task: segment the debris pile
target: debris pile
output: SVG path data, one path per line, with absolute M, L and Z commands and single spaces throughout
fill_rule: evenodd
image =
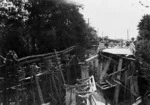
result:
M 70 80 L 73 80 L 72 79 L 70 71 L 72 70 L 72 71 L 76 77 L 74 78 L 79 78 L 78 73 L 81 71 L 76 71 L 78 66 L 77 58 L 72 51 L 75 50 L 75 46 L 73 46 L 61 51 L 56 51 L 55 49 L 53 53 L 44 54 L 29 56 L 23 58 L 17 59 L 12 59 L 14 58 L 14 54 L 13 53 L 9 53 L 5 59 L 4 57 L 4 63 L 1 67 L 2 72 L 1 79 L 0 83 L 2 84 L 0 90 L 1 91 L 0 98 L 1 96 L 0 104 L 7 105 L 64 105 L 65 103 L 64 96 L 65 98 L 65 89 L 64 84 L 73 82 Z M 69 77 L 66 75 L 70 75 Z
M 139 86 L 139 82 L 138 84 L 139 78 L 139 68 L 137 68 L 137 60 L 136 60 L 134 55 L 130 49 L 124 48 L 112 48 L 108 49 L 105 49 L 101 51 L 99 51 L 99 53 L 88 59 L 86 61 L 87 64 L 94 64 L 94 66 L 97 65 L 95 71 L 94 77 L 95 77 L 97 89 L 101 91 L 104 95 L 105 96 L 105 100 L 111 104 L 112 105 L 118 105 L 126 102 L 126 104 L 128 103 L 129 105 L 133 104 L 137 102 L 141 102 L 142 100 L 140 93 Z M 83 74 L 85 74 L 91 70 L 87 69 L 86 73 Z
M 76 80 L 78 81 L 78 84 L 72 85 L 66 85 L 66 105 L 105 105 L 106 103 L 102 93 L 101 92 L 97 90 L 96 85 L 94 78 L 94 76 L 92 76 L 86 79 L 80 79 Z
M 0 66 L 2 74 L 0 77 L 0 85 L 1 83 L 0 92 L 0 98 L 1 96 L 0 104 L 7 105 L 69 105 L 125 105 L 137 105 L 141 103 L 145 104 L 149 103 L 150 89 L 150 66 L 146 62 L 137 60 L 133 53 L 128 49 L 105 49 L 99 52 L 95 55 L 85 60 L 85 62 L 80 62 L 79 58 L 73 53 L 70 52 L 76 48 L 74 46 L 58 52 L 55 49 L 53 53 L 35 55 L 26 57 L 18 59 L 16 54 L 10 51 L 6 58 L 0 56 L 4 60 L 2 65 Z

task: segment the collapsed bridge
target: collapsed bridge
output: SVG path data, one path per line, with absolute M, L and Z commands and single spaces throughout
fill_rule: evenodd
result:
M 145 104 L 149 103 L 149 89 L 150 77 L 149 73 L 150 67 L 147 63 L 143 61 L 139 61 L 135 56 L 130 49 L 126 48 L 111 48 L 109 49 L 105 49 L 101 51 L 97 54 L 90 58 L 86 60 L 86 65 L 90 65 L 89 69 L 83 71 L 83 78 L 87 78 L 91 75 L 94 75 L 96 81 L 96 85 L 97 87 L 104 95 L 105 100 L 112 105 L 133 105 L 131 104 L 138 105 L 139 103 L 143 103 Z
M 108 104 L 113 105 L 133 105 L 131 104 L 137 105 L 140 103 L 148 103 L 149 95 L 150 71 L 149 73 L 150 67 L 146 62 L 137 60 L 133 53 L 128 49 L 105 49 L 101 51 L 89 58 L 82 62 L 80 60 L 73 51 L 77 48 L 73 46 L 62 51 L 56 51 L 55 49 L 53 53 L 35 55 L 17 59 L 14 58 L 13 54 L 8 54 L 6 58 L 1 57 L 4 61 L 3 65 L 0 66 L 2 74 L 0 76 L 0 103 L 4 105 L 66 105 L 76 105 L 80 104 L 91 105 L 104 105 Z

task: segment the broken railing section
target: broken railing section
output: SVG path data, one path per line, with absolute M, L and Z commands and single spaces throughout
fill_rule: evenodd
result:
M 91 76 L 88 78 L 84 79 L 80 79 L 76 80 L 78 81 L 78 84 L 72 85 L 65 85 L 66 89 L 66 98 L 65 96 L 66 101 L 66 105 L 83 105 L 81 104 L 88 105 L 106 105 L 106 102 L 103 95 L 100 91 L 98 91 L 96 87 L 96 83 L 94 77 L 95 76 Z
M 75 45 L 62 51 L 58 51 L 54 50 L 54 53 L 43 54 L 30 56 L 14 60 L 9 57 L 9 59 L 5 58 L 4 60 L 5 64 L 3 64 L 2 68 L 4 76 L 2 83 L 4 86 L 0 91 L 4 94 L 0 94 L 3 98 L 0 103 L 4 105 L 10 105 L 14 103 L 14 104 L 19 105 L 48 105 L 64 105 L 64 101 L 65 91 L 64 84 L 66 83 L 66 80 L 70 80 L 69 78 L 65 78 L 66 74 L 69 75 L 66 70 L 72 71 L 70 70 L 70 65 L 73 65 L 74 67 L 71 68 L 77 69 L 75 68 L 78 64 L 79 63 L 74 63 L 74 59 L 77 59 L 75 55 L 71 55 L 70 52 L 76 49 Z M 67 81 L 68 84 L 70 82 L 68 81 Z M 13 54 L 12 57 L 13 59 Z
M 97 83 L 96 83 L 100 90 L 102 90 L 106 96 L 108 95 L 111 101 L 111 104 L 116 105 L 117 105 L 123 101 L 124 100 L 129 100 L 131 104 L 134 103 L 139 96 L 138 82 L 137 78 L 137 74 L 135 68 L 135 62 L 134 58 L 128 57 L 124 55 L 120 55 L 108 53 L 99 52 L 99 54 L 95 55 L 92 57 L 88 59 L 86 59 L 86 61 L 84 64 L 88 65 L 92 63 L 96 68 L 94 76 Z M 87 68 L 87 70 L 82 70 L 83 75 L 89 75 L 90 71 L 91 70 Z M 111 94 L 110 91 L 108 94 L 107 90 L 111 90 Z M 83 77 L 82 79 L 86 78 L 83 76 L 82 76 Z
M 65 98 L 66 102 L 66 105 L 82 105 L 80 104 L 89 105 L 107 105 L 105 104 L 109 105 L 107 101 L 105 99 L 102 92 L 98 90 L 96 85 L 98 84 L 95 81 L 95 77 L 89 73 L 90 67 L 88 66 L 90 66 L 89 62 L 91 62 L 91 61 L 96 59 L 99 56 L 97 55 L 96 55 L 91 58 L 85 60 L 85 62 L 79 62 L 79 64 L 81 68 L 81 79 L 77 79 L 76 81 L 77 81 L 75 85 L 65 85 L 66 89 L 66 94 Z M 95 60 L 94 62 L 96 62 Z

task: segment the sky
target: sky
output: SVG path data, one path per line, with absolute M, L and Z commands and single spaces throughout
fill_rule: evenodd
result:
M 150 7 L 148 8 L 146 8 L 146 6 L 150 6 L 150 0 L 68 0 L 71 2 L 73 1 L 74 3 L 81 4 L 83 5 L 84 9 L 80 11 L 83 15 L 85 20 L 86 20 L 87 24 L 89 19 L 89 24 L 97 30 L 98 36 L 108 36 L 109 38 L 116 39 L 127 39 L 127 32 L 130 40 L 133 36 L 134 37 L 136 38 L 138 34 L 137 26 L 140 21 L 144 15 L 145 14 L 150 14 Z M 128 29 L 128 33 L 127 31 Z

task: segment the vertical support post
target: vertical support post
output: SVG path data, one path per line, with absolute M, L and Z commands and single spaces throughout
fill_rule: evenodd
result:
M 32 93 L 33 101 L 33 105 L 36 105 L 35 96 L 35 90 L 33 86 L 35 85 L 32 84 Z M 33 82 L 33 76 L 31 79 L 31 83 L 34 83 Z
M 133 80 L 134 82 L 134 90 L 137 96 L 139 96 L 139 90 L 138 83 L 137 76 L 134 76 Z M 131 62 L 132 67 L 131 67 L 134 72 L 132 73 L 134 73 L 133 76 L 136 72 L 135 63 L 136 62 L 132 61 Z
M 53 91 L 52 87 L 52 84 L 51 73 L 49 76 L 49 83 L 50 89 L 50 93 L 51 95 Z
M 58 55 L 56 51 L 57 50 L 53 50 L 55 51 L 56 60 L 57 60 L 58 69 L 60 70 L 60 74 L 62 78 L 64 84 L 65 84 L 65 80 L 62 72 L 61 69 L 60 61 L 59 60 Z
M 99 81 L 101 73 L 102 73 L 103 66 L 102 59 L 101 61 L 97 61 L 99 62 L 98 66 L 97 77 L 98 82 Z
M 73 60 L 73 65 L 75 73 L 75 78 L 77 78 L 77 69 L 75 65 L 75 60 Z M 68 70 L 70 71 L 70 69 Z M 70 74 L 70 72 L 68 73 Z
M 131 99 L 131 103 L 135 102 L 134 101 L 134 94 L 135 96 L 134 87 L 133 78 L 134 77 L 130 78 L 130 94 L 131 98 L 129 99 Z
M 125 71 L 124 78 L 124 83 L 127 88 L 128 85 L 128 79 L 127 81 L 128 75 L 128 71 L 129 70 Z M 126 99 L 127 91 L 125 87 L 124 90 L 124 99 Z
M 137 98 L 139 94 L 138 90 L 139 91 L 138 89 L 137 78 L 138 77 L 134 76 L 135 71 L 136 73 L 135 68 L 135 64 L 132 60 L 131 63 L 131 70 L 129 70 L 133 73 L 131 74 L 132 78 L 130 78 L 130 84 L 131 98 L 131 102 L 133 103 L 135 99 L 134 99 L 136 95 Z
M 52 81 L 57 95 L 58 99 L 60 105 L 63 105 L 61 100 L 60 97 L 60 96 L 57 90 L 58 90 L 54 79 L 54 76 L 52 74 Z
M 70 79 L 69 81 L 70 77 L 70 70 L 69 65 L 70 64 L 66 63 L 66 67 L 67 75 L 67 83 L 70 84 Z
M 103 77 L 104 77 L 108 69 L 111 62 L 111 58 L 107 60 L 103 71 L 102 72 L 100 76 L 100 81 L 103 81 Z
M 137 94 L 138 97 L 139 93 L 139 89 L 138 84 L 137 75 L 134 79 L 134 82 L 135 86 L 134 84 L 136 94 Z
M 7 91 L 8 83 L 7 85 L 8 82 L 7 77 L 8 79 L 7 74 L 9 70 L 9 65 L 7 64 L 4 68 L 4 72 L 3 70 L 4 74 L 4 81 L 3 94 L 3 105 L 8 105 L 8 101 L 7 103 L 8 99 Z
M 37 87 L 38 93 L 40 98 L 41 104 L 44 104 L 44 101 L 42 93 L 38 79 L 37 75 L 36 77 L 35 75 L 35 79 Z
M 114 96 L 114 100 L 113 105 L 118 105 L 119 98 L 120 86 L 118 86 L 120 85 L 116 86 Z M 118 70 L 116 71 L 120 71 L 122 68 L 123 59 L 121 58 L 119 59 Z M 119 79 L 120 81 L 121 76 L 119 75 L 117 75 L 117 79 Z
M 33 105 L 36 105 L 35 96 L 35 89 L 33 87 L 32 89 L 33 101 Z
M 82 65 L 81 70 L 81 78 L 84 79 L 89 78 L 89 71 L 87 66 L 86 65 Z

